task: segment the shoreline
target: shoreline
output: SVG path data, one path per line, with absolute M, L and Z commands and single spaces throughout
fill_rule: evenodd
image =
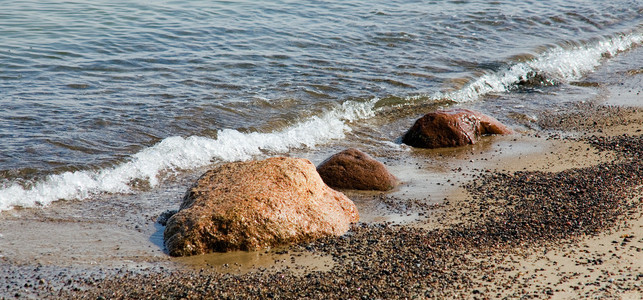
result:
M 596 297 L 634 299 L 643 294 L 643 186 L 639 172 L 632 182 L 611 182 L 611 186 L 597 187 L 589 192 L 599 193 L 597 210 L 580 202 L 565 208 L 579 217 L 546 219 L 543 214 L 529 215 L 535 209 L 520 199 L 535 200 L 539 197 L 515 197 L 515 206 L 507 205 L 506 200 L 531 188 L 525 177 L 554 189 L 562 182 L 591 189 L 595 174 L 618 175 L 629 174 L 642 164 L 631 156 L 642 152 L 643 111 L 639 109 L 575 103 L 575 108 L 563 113 L 544 114 L 539 123 L 547 133 L 524 132 L 514 136 L 485 138 L 480 144 L 457 149 L 434 151 L 410 151 L 411 163 L 392 162 L 389 167 L 405 174 L 403 184 L 392 193 L 345 193 L 361 207 L 372 205 L 371 217 L 388 211 L 386 219 L 373 218 L 357 226 L 345 236 L 263 252 L 222 254 L 176 259 L 170 258 L 159 249 L 159 228 L 154 214 L 145 204 L 128 213 L 127 199 L 121 199 L 115 214 L 124 213 L 120 220 L 133 220 L 117 226 L 85 216 L 75 216 L 73 207 L 89 205 L 83 202 L 59 203 L 66 211 L 59 216 L 61 209 L 15 211 L 16 216 L 3 215 L 0 240 L 4 245 L 13 239 L 13 244 L 0 251 L 0 274 L 8 283 L 0 288 L 0 297 L 54 298 L 209 297 L 265 298 L 270 296 L 323 298 L 334 297 L 402 298 L 406 297 L 489 298 L 513 297 L 556 298 Z M 548 223 L 552 228 L 533 230 L 524 224 Z M 37 246 L 18 252 L 35 241 L 41 246 L 53 238 L 47 250 Z M 102 202 L 117 201 L 118 197 L 98 201 L 96 210 L 100 212 Z M 518 220 L 514 227 L 503 227 L 508 220 Z M 577 219 L 586 220 L 584 224 L 565 225 Z M 80 239 L 80 245 L 59 244 Z M 598 218 L 588 217 L 587 213 L 604 213 Z M 490 197 L 499 191 L 506 191 L 505 196 Z M 447 161 L 436 167 L 436 157 Z M 76 256 L 86 250 L 96 251 L 83 256 Z M 621 147 L 626 140 L 633 144 L 628 148 Z M 624 194 L 632 201 L 621 201 Z

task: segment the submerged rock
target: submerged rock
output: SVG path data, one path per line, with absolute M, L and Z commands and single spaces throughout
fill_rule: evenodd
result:
M 395 187 L 397 183 L 397 179 L 387 169 L 384 165 L 367 154 L 355 148 L 350 148 L 332 156 L 318 166 L 317 170 L 325 183 L 331 187 L 347 189 L 368 190 L 377 190 L 384 191 L 389 190 Z
M 429 113 L 417 120 L 404 136 L 402 142 L 413 147 L 426 148 L 456 147 L 470 144 L 475 144 L 482 135 L 495 134 L 511 134 L 512 130 L 508 128 L 494 118 L 475 111 L 464 109 L 454 109 L 450 110 L 443 110 Z
M 349 229 L 350 224 L 359 221 L 358 211 L 353 202 L 343 194 L 328 187 L 322 180 L 310 160 L 280 157 L 257 161 L 231 163 L 220 166 L 203 174 L 187 192 L 179 211 L 168 220 L 164 235 L 166 245 L 171 256 L 185 256 L 217 251 L 242 250 L 256 250 L 284 244 L 306 241 L 329 235 L 341 235 Z

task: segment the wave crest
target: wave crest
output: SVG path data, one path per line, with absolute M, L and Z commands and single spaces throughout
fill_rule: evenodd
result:
M 284 153 L 294 148 L 311 147 L 336 139 L 344 138 L 346 132 L 350 132 L 351 128 L 348 123 L 374 116 L 374 105 L 379 99 L 373 99 L 366 102 L 347 101 L 340 106 L 319 116 L 313 117 L 277 132 L 265 133 L 256 132 L 244 133 L 230 129 L 219 130 L 216 139 L 199 136 L 182 137 L 176 136 L 166 138 L 160 142 L 133 155 L 130 161 L 113 167 L 96 171 L 82 171 L 68 172 L 48 176 L 45 180 L 38 182 L 27 188 L 16 183 L 4 188 L 0 189 L 0 211 L 12 209 L 14 207 L 31 207 L 48 204 L 61 199 L 83 199 L 99 193 L 131 193 L 131 182 L 141 180 L 149 182 L 150 187 L 158 185 L 161 179 L 160 175 L 165 172 L 192 169 L 204 166 L 216 161 L 226 162 L 250 159 L 266 152 L 273 153 Z
M 621 52 L 626 51 L 635 47 L 643 42 L 643 33 L 631 33 L 633 34 L 620 35 L 568 48 L 564 48 L 559 46 L 549 50 L 529 61 L 517 63 L 497 72 L 485 74 L 466 85 L 461 89 L 450 92 L 438 92 L 430 97 L 434 99 L 444 99 L 459 102 L 475 101 L 486 94 L 506 92 L 512 90 L 525 83 L 534 82 L 534 78 L 544 85 L 577 80 L 600 65 L 604 58 L 613 56 Z

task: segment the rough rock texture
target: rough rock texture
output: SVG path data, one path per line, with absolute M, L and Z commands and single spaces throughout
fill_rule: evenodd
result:
M 413 147 L 428 148 L 455 147 L 470 144 L 474 144 L 479 140 L 480 136 L 488 134 L 511 134 L 512 131 L 495 119 L 478 112 L 465 109 L 455 109 L 451 110 L 445 110 L 429 113 L 416 121 L 415 123 L 404 136 L 402 142 Z
M 394 188 L 397 183 L 397 179 L 387 169 L 384 165 L 367 154 L 355 148 L 350 148 L 332 156 L 320 164 L 317 169 L 321 177 L 326 184 L 335 188 L 366 190 L 378 190 L 385 191 Z
M 281 157 L 257 161 L 232 163 L 220 166 L 203 174 L 187 192 L 179 211 L 168 220 L 164 235 L 166 245 L 171 256 L 186 256 L 216 251 L 241 250 L 256 250 L 283 244 L 306 241 L 329 235 L 341 235 L 349 229 L 349 225 L 359 220 L 357 209 L 352 201 L 343 194 L 328 187 L 321 179 L 312 163 L 306 159 L 286 158 Z

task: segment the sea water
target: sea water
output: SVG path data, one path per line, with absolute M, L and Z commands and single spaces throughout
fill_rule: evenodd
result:
M 576 84 L 619 57 L 643 50 L 643 5 L 642 1 L 390 1 L 371 0 L 325 1 L 140 1 L 46 1 L 1 1 L 0 18 L 0 210 L 47 206 L 56 201 L 124 197 L 179 184 L 176 177 L 219 163 L 306 152 L 313 161 L 339 146 L 400 150 L 399 136 L 429 107 L 474 107 L 518 129 L 524 125 L 513 118 L 518 115 L 535 118 L 539 112 L 564 102 L 585 101 L 597 90 Z M 641 69 L 641 60 L 626 61 L 624 69 Z M 146 201 L 163 201 L 150 196 Z

